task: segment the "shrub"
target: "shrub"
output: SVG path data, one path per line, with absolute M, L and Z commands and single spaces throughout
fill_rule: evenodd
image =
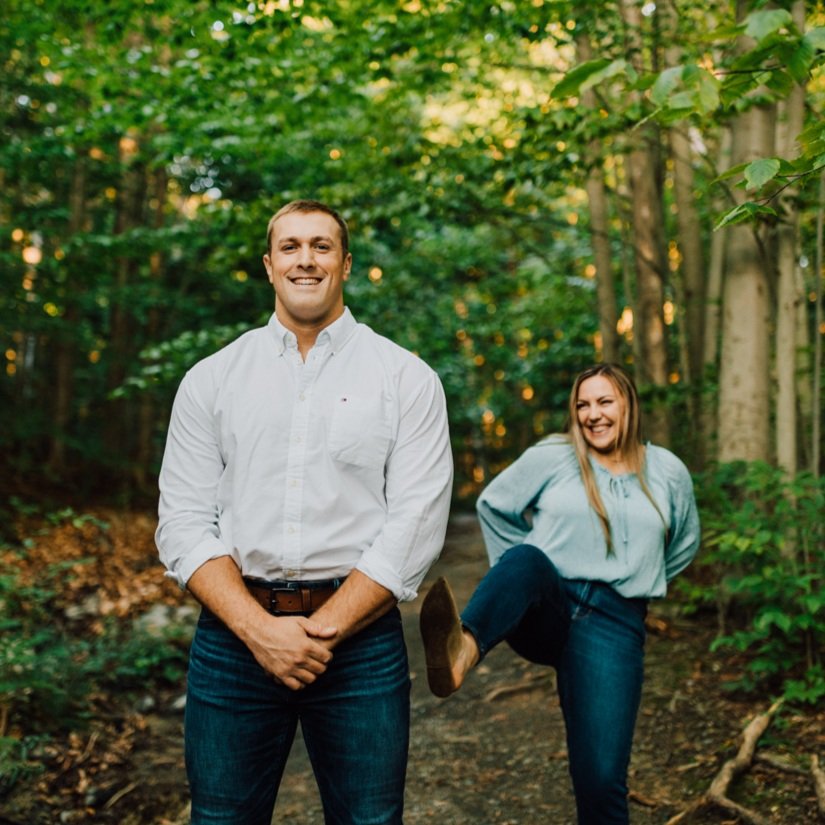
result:
M 161 636 L 149 634 L 122 620 L 96 621 L 94 630 L 88 623 L 63 622 L 53 609 L 56 591 L 65 586 L 73 562 L 53 565 L 40 572 L 36 585 L 25 585 L 15 571 L 0 573 L 0 796 L 9 791 L 14 784 L 37 769 L 36 745 L 61 732 L 82 726 L 94 712 L 95 698 L 105 693 L 121 693 L 136 689 L 145 691 L 162 684 L 181 684 L 185 673 L 186 659 L 185 629 L 172 627 Z
M 688 584 L 687 591 L 694 604 L 714 602 L 725 605 L 730 624 L 713 643 L 713 650 L 732 649 L 747 656 L 742 675 L 730 686 L 747 690 L 768 688 L 780 692 L 787 700 L 813 703 L 825 697 L 825 677 L 822 654 L 825 637 L 825 552 L 822 514 L 825 510 L 825 481 L 804 473 L 791 480 L 780 470 L 763 463 L 740 462 L 717 466 L 696 481 L 703 531 L 703 550 L 697 563 L 712 571 L 703 584 Z

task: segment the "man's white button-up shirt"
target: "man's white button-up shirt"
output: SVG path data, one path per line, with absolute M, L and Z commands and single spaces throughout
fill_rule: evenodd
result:
M 414 599 L 421 581 L 443 546 L 452 487 L 452 462 L 443 389 L 435 372 L 417 357 L 359 323 L 348 311 L 320 333 L 304 362 L 295 337 L 272 316 L 267 327 L 254 330 L 194 366 L 182 380 L 173 408 L 160 478 L 159 524 L 155 539 L 168 572 L 183 588 L 194 571 L 209 559 L 232 555 L 243 575 L 267 579 L 314 580 L 337 578 L 357 569 L 392 592 L 399 601 Z

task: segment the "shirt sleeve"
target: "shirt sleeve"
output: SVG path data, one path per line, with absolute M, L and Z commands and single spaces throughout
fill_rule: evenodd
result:
M 400 602 L 414 599 L 425 574 L 442 550 L 447 526 L 452 489 L 453 468 L 445 396 L 437 375 L 427 367 L 423 381 L 420 370 L 411 371 L 402 381 L 400 398 L 401 410 L 397 436 L 386 465 L 385 475 L 386 521 L 375 541 L 363 554 L 355 568 L 391 591 Z
M 673 476 L 670 482 L 670 496 L 671 524 L 665 551 L 665 575 L 668 583 L 690 564 L 698 550 L 701 536 L 700 525 L 691 476 L 684 464 L 673 456 L 676 464 L 672 470 Z
M 561 445 L 552 445 L 548 442 L 542 442 L 529 448 L 514 462 L 493 479 L 480 495 L 476 507 L 491 566 L 511 547 L 523 543 L 532 526 L 527 513 L 535 503 L 550 478 L 554 459 L 554 451 Z
M 172 578 L 183 588 L 191 575 L 206 561 L 230 553 L 220 539 L 218 523 L 218 488 L 224 465 L 216 435 L 209 401 L 211 380 L 207 372 L 196 368 L 185 376 L 177 392 L 172 411 L 160 476 L 159 522 L 155 537 L 161 560 Z

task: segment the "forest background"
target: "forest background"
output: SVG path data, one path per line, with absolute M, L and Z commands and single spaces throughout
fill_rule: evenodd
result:
M 290 198 L 315 197 L 338 207 L 350 224 L 355 265 L 346 298 L 356 317 L 416 352 L 439 372 L 447 394 L 456 467 L 455 508 L 470 508 L 480 488 L 529 444 L 563 426 L 573 374 L 595 360 L 619 361 L 632 369 L 643 397 L 651 440 L 671 447 L 694 471 L 705 533 L 700 565 L 681 587 L 687 610 L 717 610 L 723 618 L 717 644 L 744 656 L 738 688 L 809 707 L 825 698 L 825 612 L 822 457 L 823 217 L 825 206 L 825 11 L 820 3 L 669 0 L 578 4 L 556 0 L 326 0 L 63 2 L 6 0 L 0 18 L 0 291 L 3 547 L 22 563 L 37 525 L 95 521 L 95 507 L 150 510 L 173 392 L 189 365 L 269 317 L 274 300 L 261 263 L 268 217 Z M 35 619 L 66 569 L 43 568 L 37 588 L 22 588 L 13 567 L 0 575 L 0 617 L 8 633 L 0 643 L 0 739 L 7 754 L 22 754 L 19 720 L 48 686 L 31 684 L 36 663 L 57 645 L 77 659 L 59 626 L 44 636 Z

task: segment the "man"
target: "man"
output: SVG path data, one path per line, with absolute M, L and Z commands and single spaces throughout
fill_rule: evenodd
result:
M 266 327 L 252 331 L 194 366 L 181 382 L 173 409 L 161 474 L 157 544 L 169 574 L 204 606 L 190 652 L 185 729 L 186 762 L 192 797 L 192 823 L 269 825 L 279 784 L 299 720 L 318 784 L 327 823 L 401 823 L 409 728 L 409 673 L 397 602 L 411 599 L 443 544 L 451 492 L 452 466 L 443 389 L 435 373 L 421 360 L 356 321 L 344 304 L 343 287 L 352 267 L 346 223 L 335 211 L 317 201 L 295 201 L 284 206 L 269 222 L 264 266 L 275 293 L 275 312 Z

